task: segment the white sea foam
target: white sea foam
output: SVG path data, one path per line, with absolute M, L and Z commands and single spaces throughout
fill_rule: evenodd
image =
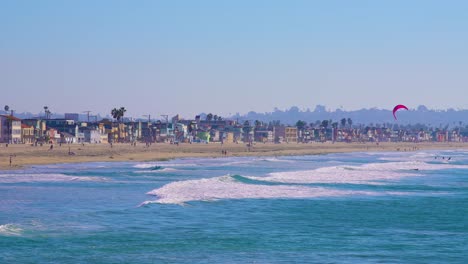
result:
M 426 152 L 422 151 L 419 152 L 413 152 L 405 153 L 397 152 L 399 153 L 391 152 L 387 155 L 382 155 L 377 159 L 385 161 L 417 161 L 432 162 L 432 161 L 439 162 L 443 162 L 447 160 L 450 156 L 453 162 L 454 158 L 461 157 L 465 160 L 466 153 L 462 151 L 449 151 L 451 152 L 441 151 L 437 152 L 433 151 Z
M 135 171 L 135 173 L 158 173 L 171 172 L 178 171 L 177 169 L 173 168 L 161 168 L 163 169 L 151 170 L 143 170 Z
M 145 169 L 152 168 L 157 166 L 166 167 L 189 167 L 200 166 L 194 163 L 164 163 L 158 162 L 160 163 L 145 163 L 137 164 L 132 167 L 136 168 Z
M 240 160 L 232 161 L 221 164 L 219 165 L 224 166 L 239 165 L 246 164 L 250 164 L 255 162 L 257 160 L 251 159 L 247 160 Z
M 467 165 L 435 164 L 418 161 L 405 161 L 403 162 L 388 162 L 370 163 L 357 166 L 347 165 L 331 166 L 310 170 L 271 173 L 264 176 L 244 176 L 244 181 L 235 176 L 225 176 L 203 179 L 182 181 L 170 183 L 147 194 L 158 196 L 156 200 L 143 202 L 143 204 L 154 203 L 167 203 L 182 204 L 189 201 L 211 201 L 221 199 L 242 199 L 257 198 L 261 199 L 278 198 L 311 198 L 316 197 L 360 195 L 418 195 L 414 193 L 376 191 L 361 191 L 312 186 L 303 184 L 370 184 L 375 185 L 388 184 L 388 181 L 395 181 L 405 177 L 423 176 L 425 171 L 458 168 L 468 169 Z M 272 185 L 266 182 L 275 182 L 279 184 Z M 247 182 L 253 179 L 257 182 Z
M 207 179 L 180 181 L 168 184 L 158 189 L 147 193 L 159 197 L 154 201 L 147 201 L 141 204 L 143 205 L 151 203 L 176 204 L 182 204 L 189 201 L 210 201 L 222 199 L 260 199 L 283 198 L 303 198 L 326 197 L 333 197 L 353 195 L 386 195 L 390 194 L 397 195 L 401 195 L 404 193 L 390 192 L 355 191 L 351 190 L 341 190 L 329 188 L 292 185 L 273 185 L 247 184 L 240 182 L 229 176 L 222 176 Z
M 381 181 L 392 180 L 396 180 L 405 177 L 422 175 L 418 171 L 447 169 L 452 168 L 463 168 L 468 169 L 468 166 L 460 165 L 438 164 L 432 164 L 416 161 L 410 161 L 406 162 L 371 163 L 358 166 L 340 166 L 324 167 L 312 170 L 288 172 L 279 172 L 271 173 L 263 177 L 247 177 L 256 180 L 273 182 L 311 184 L 315 183 L 368 184 L 382 184 Z
M 0 174 L 0 183 L 10 183 L 33 182 L 59 182 L 82 181 L 92 181 L 96 182 L 104 181 L 108 181 L 108 179 L 103 177 L 78 176 L 70 176 L 62 174 Z
M 0 225 L 0 236 L 21 236 L 23 231 L 19 226 L 12 224 L 3 224 L 5 225 Z
M 156 166 L 161 166 L 160 164 L 148 163 L 145 163 L 141 164 L 137 164 L 132 167 L 137 168 L 143 169 L 152 168 Z
M 260 161 L 275 162 L 280 162 L 289 163 L 293 163 L 294 161 L 282 159 L 274 158 L 264 158 L 259 160 L 262 160 Z

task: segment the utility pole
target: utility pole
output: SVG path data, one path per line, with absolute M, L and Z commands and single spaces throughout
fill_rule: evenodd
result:
M 161 115 L 161 117 L 164 117 L 166 121 L 165 123 L 166 135 L 166 139 L 168 138 L 169 132 L 168 119 L 168 115 Z
M 88 110 L 87 111 L 83 111 L 83 113 L 87 113 L 87 122 L 89 122 L 90 114 L 90 112 L 93 112 Z
M 151 115 L 149 114 L 147 115 L 143 115 L 144 117 L 148 117 L 148 125 L 151 121 Z
M 149 114 L 147 115 L 143 115 L 144 117 L 148 117 L 148 122 L 147 127 L 149 132 L 147 136 L 146 134 L 146 139 L 147 145 L 150 141 L 152 144 L 153 140 L 153 131 L 151 125 L 150 126 L 151 120 L 151 115 Z

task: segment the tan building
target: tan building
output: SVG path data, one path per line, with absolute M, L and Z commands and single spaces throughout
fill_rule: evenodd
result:
M 276 142 L 297 143 L 298 133 L 297 127 L 278 126 L 274 126 L 274 136 L 275 142 Z
M 234 141 L 234 133 L 232 132 L 225 132 L 224 135 L 225 136 L 223 142 L 226 143 L 233 143 Z
M 286 142 L 291 142 L 296 143 L 297 141 L 298 135 L 297 131 L 297 127 L 286 127 L 285 130 L 285 135 Z
M 33 126 L 29 126 L 25 124 L 23 124 L 21 125 L 22 137 L 22 143 L 27 144 L 31 144 L 35 142 L 35 133 L 34 128 Z

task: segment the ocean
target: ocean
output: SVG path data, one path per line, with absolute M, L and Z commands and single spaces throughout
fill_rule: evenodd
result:
M 433 151 L 335 154 L 308 156 L 198 158 L 179 159 L 161 162 L 105 162 L 36 166 L 16 171 L 0 171 L 0 263 L 468 263 L 468 151 Z

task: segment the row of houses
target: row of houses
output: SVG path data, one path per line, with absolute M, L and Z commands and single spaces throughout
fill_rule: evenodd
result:
M 467 141 L 468 137 L 463 135 L 458 129 L 430 130 L 432 131 L 367 127 L 363 128 L 311 127 L 301 127 L 258 123 L 254 125 L 247 121 L 240 123 L 234 120 L 201 120 L 198 115 L 192 120 L 181 119 L 178 115 L 165 122 L 137 121 L 113 122 L 112 120 L 104 119 L 98 122 L 80 122 L 76 119 L 20 119 L 10 115 L 0 115 L 0 143 L 23 144 L 64 143 L 64 144 L 83 143 L 103 144 L 121 142 L 167 142 L 176 143 L 183 142 L 192 143 L 196 142 L 247 143 L 259 142 L 264 143 L 302 143 L 331 141 L 338 142 L 420 142 L 428 141 L 449 142 Z

